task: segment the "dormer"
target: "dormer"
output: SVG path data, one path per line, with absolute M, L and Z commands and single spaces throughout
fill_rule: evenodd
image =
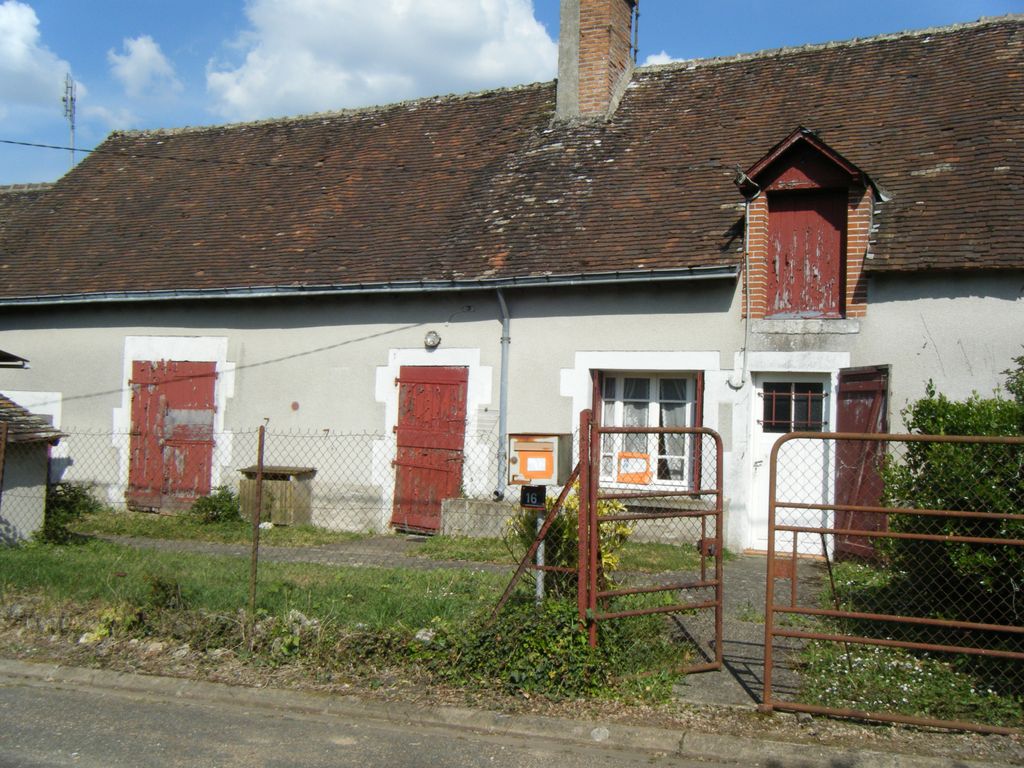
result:
M 867 175 L 809 130 L 798 128 L 736 179 L 741 192 L 748 199 L 747 276 L 744 288 L 750 292 L 748 305 L 751 319 L 839 319 L 863 316 L 866 312 L 866 291 L 861 272 L 867 251 L 876 189 Z

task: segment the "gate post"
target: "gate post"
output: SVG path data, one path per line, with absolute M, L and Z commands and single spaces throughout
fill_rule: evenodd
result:
M 774 585 L 776 566 L 775 558 L 777 471 L 778 452 L 781 444 L 787 441 L 790 435 L 785 435 L 774 444 L 770 453 L 769 463 L 768 514 L 768 538 L 767 542 L 765 626 L 763 686 L 762 701 L 759 710 L 765 712 L 773 711 L 772 677 L 773 669 L 773 627 Z M 793 578 L 795 584 L 796 574 L 795 551 L 794 549 Z
M 589 643 L 592 648 L 597 646 L 597 622 L 596 618 L 597 608 L 598 583 L 600 570 L 600 534 L 598 516 L 598 497 L 600 480 L 601 438 L 599 427 L 600 420 L 592 413 L 589 444 L 590 454 L 588 458 L 590 469 L 588 495 L 588 541 L 589 549 L 587 566 L 589 579 L 587 595 L 588 599 L 588 611 Z
M 590 456 L 591 430 L 593 412 L 588 409 L 580 412 L 579 440 L 578 541 L 577 563 L 578 579 L 578 612 L 581 629 L 588 626 L 587 610 L 589 605 L 589 572 L 588 568 L 589 556 L 589 495 L 591 473 Z

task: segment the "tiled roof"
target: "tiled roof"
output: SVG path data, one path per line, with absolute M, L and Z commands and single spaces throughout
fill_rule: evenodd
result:
M 52 188 L 53 184 L 19 184 L 0 186 L 0 243 L 4 242 L 6 224 L 45 193 Z
M 798 126 L 806 126 L 865 173 L 890 197 L 877 206 L 871 270 L 1021 268 L 1024 224 L 1023 116 L 1024 16 L 942 29 L 638 70 L 612 121 L 599 124 L 553 124 L 554 86 L 549 83 L 458 97 L 444 97 L 357 111 L 220 127 L 116 134 L 32 208 L 13 217 L 0 244 L 0 299 L 51 295 L 348 286 L 422 280 L 467 282 L 552 276 L 738 266 L 742 242 L 742 199 L 732 182 L 736 167 L 748 168 Z
M 56 443 L 64 434 L 54 428 L 46 418 L 32 413 L 0 393 L 0 422 L 8 423 L 8 433 L 7 442 L 12 443 L 47 442 Z

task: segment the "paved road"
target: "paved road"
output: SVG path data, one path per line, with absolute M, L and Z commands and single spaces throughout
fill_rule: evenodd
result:
M 668 755 L 503 735 L 483 735 L 460 729 L 359 717 L 255 708 L 244 698 L 237 703 L 205 702 L 158 694 L 110 690 L 80 685 L 0 677 L 0 768 L 75 766 L 86 768 L 138 768 L 294 766 L 344 766 L 404 768 L 441 765 L 458 768 L 484 766 L 596 768 L 607 766 L 664 766 L 672 768 L 717 768 L 714 763 L 691 761 Z

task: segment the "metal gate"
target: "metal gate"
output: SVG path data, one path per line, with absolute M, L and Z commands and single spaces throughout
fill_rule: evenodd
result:
M 762 708 L 996 733 L 1017 733 L 1024 727 L 1024 610 L 1020 609 L 1019 576 L 1024 558 L 1024 438 L 1013 437 L 848 433 L 791 433 L 779 439 L 772 451 L 765 618 L 764 691 Z M 775 481 L 782 471 L 805 480 L 783 487 Z M 824 470 L 840 482 L 822 483 L 822 454 L 830 458 Z M 852 554 L 849 542 L 856 542 L 861 556 L 851 562 L 835 562 Z M 842 485 L 844 476 L 859 479 L 854 493 Z M 800 557 L 811 545 L 817 550 L 816 558 Z
M 686 673 L 719 669 L 722 665 L 722 551 L 723 479 L 721 438 L 715 431 L 700 427 L 602 427 L 589 409 L 580 415 L 580 481 L 578 603 L 580 621 L 587 629 L 591 646 L 597 643 L 599 622 L 658 613 L 671 615 L 679 632 L 690 639 L 699 655 Z M 695 555 L 689 562 L 680 562 L 678 567 L 644 574 L 627 574 L 620 568 L 614 583 L 607 579 L 602 566 L 602 537 L 608 526 L 626 526 L 629 540 L 650 547 L 676 546 Z M 713 615 L 713 626 L 708 626 L 709 613 Z

